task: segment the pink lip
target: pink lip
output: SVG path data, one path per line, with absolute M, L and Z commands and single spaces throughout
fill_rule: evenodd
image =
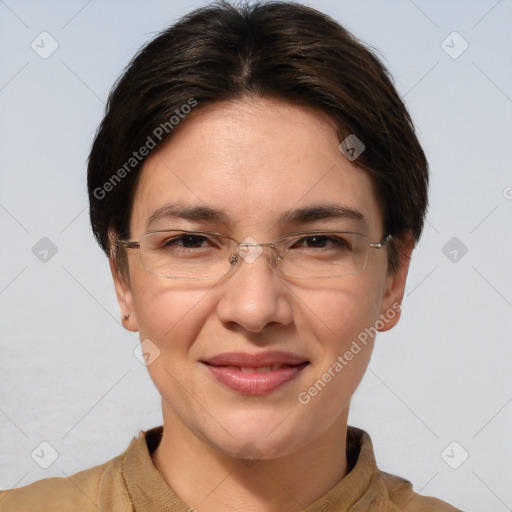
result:
M 244 395 L 259 396 L 270 393 L 297 377 L 300 372 L 310 363 L 303 358 L 287 352 L 270 351 L 261 354 L 225 353 L 200 361 L 216 378 L 220 382 L 234 391 Z M 284 365 L 280 368 L 263 373 L 256 372 L 256 368 L 273 365 Z M 249 373 L 241 372 L 241 367 L 255 369 Z

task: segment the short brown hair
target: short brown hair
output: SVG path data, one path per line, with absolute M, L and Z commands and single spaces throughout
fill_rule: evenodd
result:
M 417 241 L 422 231 L 427 206 L 428 166 L 409 115 L 386 69 L 375 55 L 337 22 L 315 9 L 295 3 L 270 1 L 237 5 L 221 2 L 191 12 L 143 47 L 130 63 L 110 93 L 104 118 L 93 142 L 88 165 L 88 184 L 90 203 L 90 217 L 94 234 L 106 253 L 111 251 L 110 232 L 128 239 L 130 214 L 138 176 L 146 157 L 137 153 L 140 148 L 159 145 L 172 136 L 174 123 L 171 118 L 186 118 L 191 105 L 203 106 L 215 102 L 238 99 L 246 96 L 271 97 L 323 111 L 336 121 L 341 141 L 351 133 L 364 143 L 366 149 L 357 159 L 357 165 L 369 172 L 383 206 L 385 233 L 393 236 L 389 252 L 389 271 L 394 272 L 398 267 L 397 241 L 409 234 Z

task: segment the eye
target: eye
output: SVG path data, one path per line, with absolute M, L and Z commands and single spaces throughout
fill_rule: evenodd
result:
M 296 239 L 290 247 L 290 249 L 300 249 L 304 248 L 309 249 L 314 249 L 337 250 L 350 249 L 351 245 L 348 239 L 340 235 L 328 234 L 310 234 L 297 239 Z
M 162 247 L 180 247 L 190 249 L 206 247 L 213 245 L 211 240 L 207 236 L 198 234 L 192 234 L 188 233 L 184 234 L 165 239 L 162 244 Z

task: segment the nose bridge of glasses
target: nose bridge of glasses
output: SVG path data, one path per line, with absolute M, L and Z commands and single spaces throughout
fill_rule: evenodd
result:
M 252 263 L 262 254 L 265 247 L 269 247 L 275 252 L 276 248 L 273 243 L 260 243 L 256 241 L 253 237 L 248 237 L 238 244 L 236 248 L 237 255 L 241 257 L 244 261 L 248 263 Z

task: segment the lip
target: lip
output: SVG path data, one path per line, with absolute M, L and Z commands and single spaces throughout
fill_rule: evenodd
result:
M 201 360 L 201 362 L 216 366 L 260 367 L 265 366 L 270 366 L 274 364 L 289 365 L 297 365 L 309 361 L 305 358 L 289 352 L 279 351 L 268 351 L 251 354 L 249 353 L 235 352 L 224 353 Z
M 304 358 L 288 352 L 270 351 L 257 354 L 251 354 L 235 352 L 220 354 L 200 361 L 214 376 L 219 382 L 239 394 L 253 396 L 262 396 L 272 392 L 295 379 L 310 362 Z M 255 369 L 268 366 L 281 366 L 280 368 L 261 373 Z M 253 368 L 249 373 L 242 372 L 240 368 Z

